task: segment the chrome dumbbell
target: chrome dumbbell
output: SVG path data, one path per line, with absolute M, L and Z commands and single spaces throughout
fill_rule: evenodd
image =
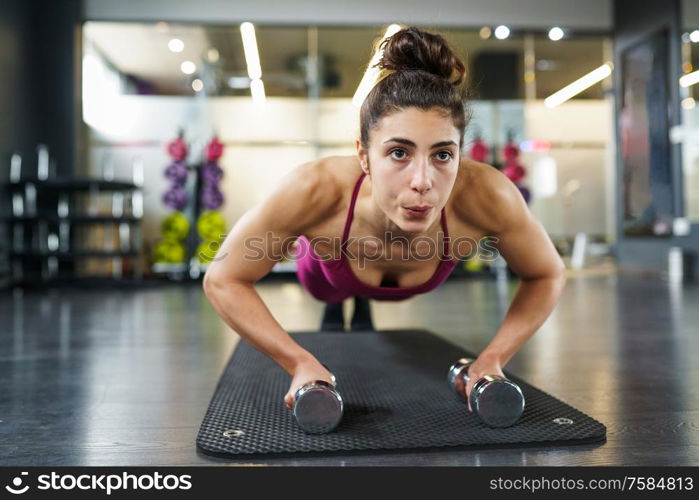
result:
M 470 403 L 472 409 L 486 425 L 493 427 L 507 427 L 513 425 L 523 413 L 525 402 L 524 396 L 519 386 L 506 378 L 498 375 L 486 375 L 475 382 L 470 393 Z M 468 382 L 468 368 L 476 360 L 468 358 L 461 358 L 449 368 L 448 376 L 449 385 L 458 396 L 466 401 L 466 386 Z
M 321 434 L 331 432 L 339 423 L 343 414 L 343 401 L 335 387 L 336 379 L 331 372 L 332 384 L 322 380 L 311 381 L 305 384 L 296 391 L 292 409 L 293 415 L 297 423 L 307 434 Z

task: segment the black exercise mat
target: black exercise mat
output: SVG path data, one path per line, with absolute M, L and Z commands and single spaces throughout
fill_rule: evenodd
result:
M 242 340 L 236 348 L 215 391 L 197 437 L 197 446 L 202 452 L 218 456 L 239 456 L 329 452 L 410 451 L 451 447 L 481 447 L 558 446 L 605 441 L 607 428 L 599 422 L 505 371 L 506 376 L 521 386 L 526 400 L 525 410 L 520 420 L 510 428 L 490 429 L 467 409 L 467 405 L 451 391 L 447 383 L 448 368 L 460 357 L 475 356 L 425 330 L 387 330 L 382 332 L 293 333 L 292 337 L 331 369 L 337 378 L 337 388 L 345 402 L 343 420 L 333 432 L 322 435 L 307 435 L 296 425 L 291 413 L 282 403 L 291 379 L 279 366 Z M 571 419 L 572 423 L 556 423 L 554 419 Z

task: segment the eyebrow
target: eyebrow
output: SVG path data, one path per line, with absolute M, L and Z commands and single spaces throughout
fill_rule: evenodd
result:
M 394 137 L 384 141 L 384 144 L 390 142 L 396 142 L 410 146 L 416 147 L 416 144 L 412 141 L 404 138 Z M 438 142 L 432 145 L 429 149 L 446 146 L 452 145 L 456 145 L 456 142 L 449 140 L 451 141 L 444 141 Z

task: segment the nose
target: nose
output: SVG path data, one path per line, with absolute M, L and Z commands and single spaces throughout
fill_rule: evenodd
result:
M 410 188 L 422 194 L 430 190 L 431 188 L 431 180 L 429 174 L 429 166 L 427 161 L 423 160 L 415 163 L 411 179 Z

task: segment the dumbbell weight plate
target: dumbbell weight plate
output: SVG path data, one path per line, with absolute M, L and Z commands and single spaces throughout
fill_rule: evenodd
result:
M 332 384 L 321 380 L 317 380 L 308 383 L 298 389 L 295 395 L 293 406 L 293 414 L 299 426 L 306 432 L 310 434 L 320 434 L 332 431 L 340 422 L 343 412 L 343 402 L 339 394 Z
M 225 219 L 221 213 L 213 210 L 207 210 L 202 213 L 198 219 L 197 224 L 197 229 L 199 236 L 205 240 L 217 240 L 223 237 L 226 229 Z
M 153 249 L 153 261 L 160 263 L 179 263 L 184 261 L 186 252 L 185 248 L 181 243 L 169 240 L 160 240 Z
M 507 427 L 513 425 L 522 415 L 525 404 L 524 396 L 519 386 L 505 378 L 487 375 L 477 381 L 473 386 L 470 397 L 471 406 L 485 424 L 494 427 Z
M 514 424 L 520 417 L 523 412 L 525 403 L 524 397 L 518 385 L 505 378 L 495 375 L 487 375 L 475 382 L 470 393 L 470 404 L 472 409 L 486 425 L 493 427 L 507 427 Z M 466 400 L 466 387 L 468 380 L 468 368 L 475 360 L 471 358 L 461 358 L 449 368 L 448 382 L 453 391 L 462 399 Z
M 218 251 L 221 245 L 220 241 L 212 240 L 208 240 L 203 242 L 197 247 L 196 254 L 198 259 L 200 263 L 209 263 L 215 258 Z
M 161 223 L 161 231 L 164 239 L 175 241 L 183 240 L 188 235 L 189 229 L 189 222 L 186 216 L 182 212 L 174 211 L 163 219 Z

